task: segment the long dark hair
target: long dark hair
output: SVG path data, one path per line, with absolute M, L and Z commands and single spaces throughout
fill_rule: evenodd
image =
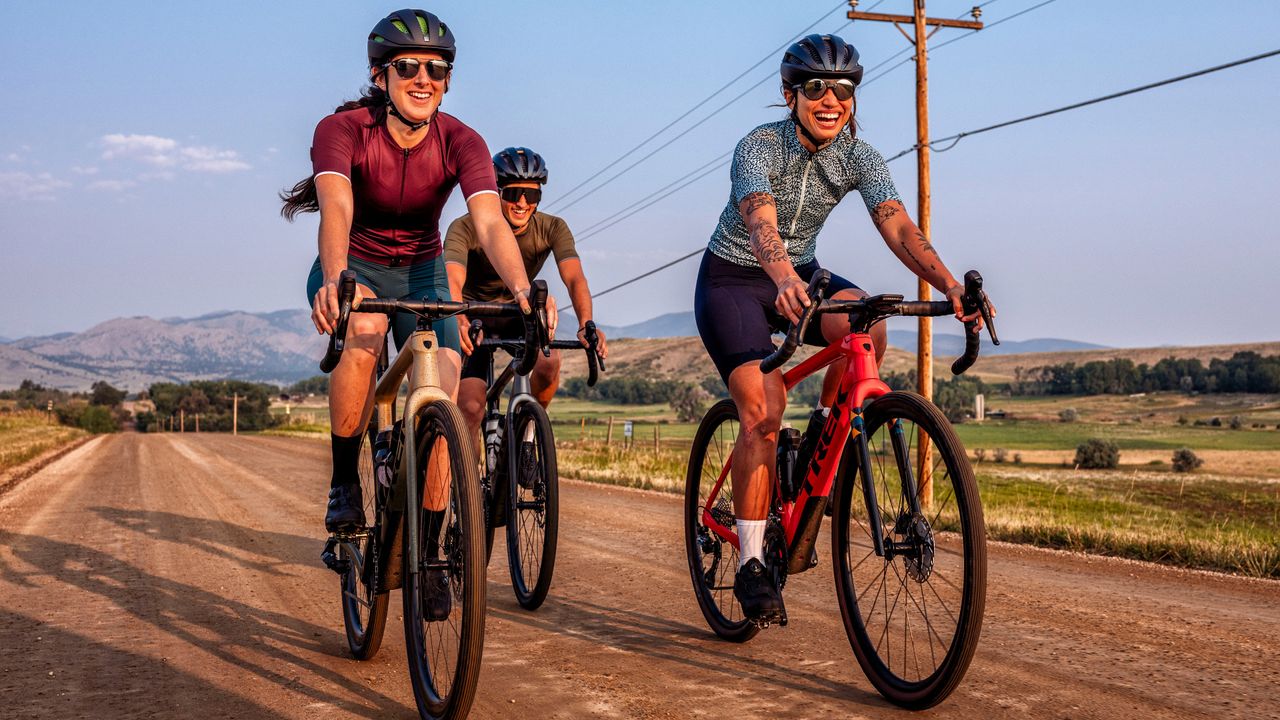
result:
M 310 175 L 298 182 L 289 190 L 281 191 L 278 195 L 282 202 L 281 215 L 291 223 L 299 213 L 318 212 L 319 206 L 314 175 Z M 344 102 L 335 109 L 334 113 L 370 107 L 380 109 L 375 114 L 371 127 L 385 121 L 385 109 L 387 105 L 387 93 L 375 85 L 370 85 L 364 89 L 358 99 Z

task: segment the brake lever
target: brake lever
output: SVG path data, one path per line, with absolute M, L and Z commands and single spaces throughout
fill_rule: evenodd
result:
M 483 322 L 477 319 L 470 322 L 468 329 L 468 335 L 473 348 L 477 343 L 478 339 L 483 329 Z

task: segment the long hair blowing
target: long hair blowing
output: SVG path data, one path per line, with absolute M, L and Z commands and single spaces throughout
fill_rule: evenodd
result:
M 281 191 L 278 195 L 283 204 L 280 212 L 285 219 L 291 222 L 301 213 L 320 211 L 314 175 L 310 175 L 297 182 L 290 190 Z M 334 110 L 335 113 L 370 107 L 379 108 L 384 112 L 387 104 L 387 93 L 375 85 L 370 85 L 364 89 L 358 99 L 345 101 Z M 372 126 L 383 120 L 382 113 L 376 113 Z

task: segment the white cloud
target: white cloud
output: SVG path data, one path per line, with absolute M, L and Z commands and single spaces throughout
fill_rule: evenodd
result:
M 122 192 L 134 187 L 138 184 L 132 180 L 97 180 L 87 184 L 87 189 L 109 192 Z
M 185 146 L 175 139 L 151 135 L 127 134 L 110 134 L 102 137 L 101 142 L 103 148 L 102 159 L 107 160 L 132 160 L 161 168 L 177 168 L 191 172 L 214 173 L 224 173 L 250 169 L 250 165 L 242 159 L 237 151 L 205 146 Z
M 5 159 L 9 162 L 17 163 L 22 161 L 22 156 L 17 153 L 11 152 L 6 155 Z
M 99 172 L 99 168 L 95 166 L 72 166 L 71 171 L 78 175 L 94 175 Z
M 53 177 L 50 173 L 46 172 L 35 174 L 18 171 L 0 172 L 0 201 L 14 198 L 21 201 L 49 201 L 54 199 L 56 191 L 71 186 L 69 182 Z

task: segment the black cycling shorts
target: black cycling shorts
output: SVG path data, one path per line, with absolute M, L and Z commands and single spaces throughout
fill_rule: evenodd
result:
M 524 323 L 521 318 L 509 317 L 485 317 L 476 319 L 482 322 L 484 329 L 483 339 L 524 339 Z M 487 381 L 489 366 L 496 348 L 492 346 L 476 346 L 470 355 L 464 358 L 461 373 L 462 378 L 475 378 Z
M 777 286 L 762 268 L 742 266 L 724 259 L 708 251 L 704 255 L 697 278 L 694 302 L 695 319 L 702 341 L 726 385 L 731 371 L 749 362 L 762 360 L 776 350 L 771 335 L 776 332 L 786 332 L 790 322 L 776 311 Z M 858 288 L 855 284 L 833 273 L 823 296 L 829 298 L 839 291 Z M 803 341 L 808 344 L 824 346 L 828 344 L 822 334 L 819 322 L 810 323 Z M 800 277 L 808 283 L 820 266 L 816 260 L 795 268 Z

